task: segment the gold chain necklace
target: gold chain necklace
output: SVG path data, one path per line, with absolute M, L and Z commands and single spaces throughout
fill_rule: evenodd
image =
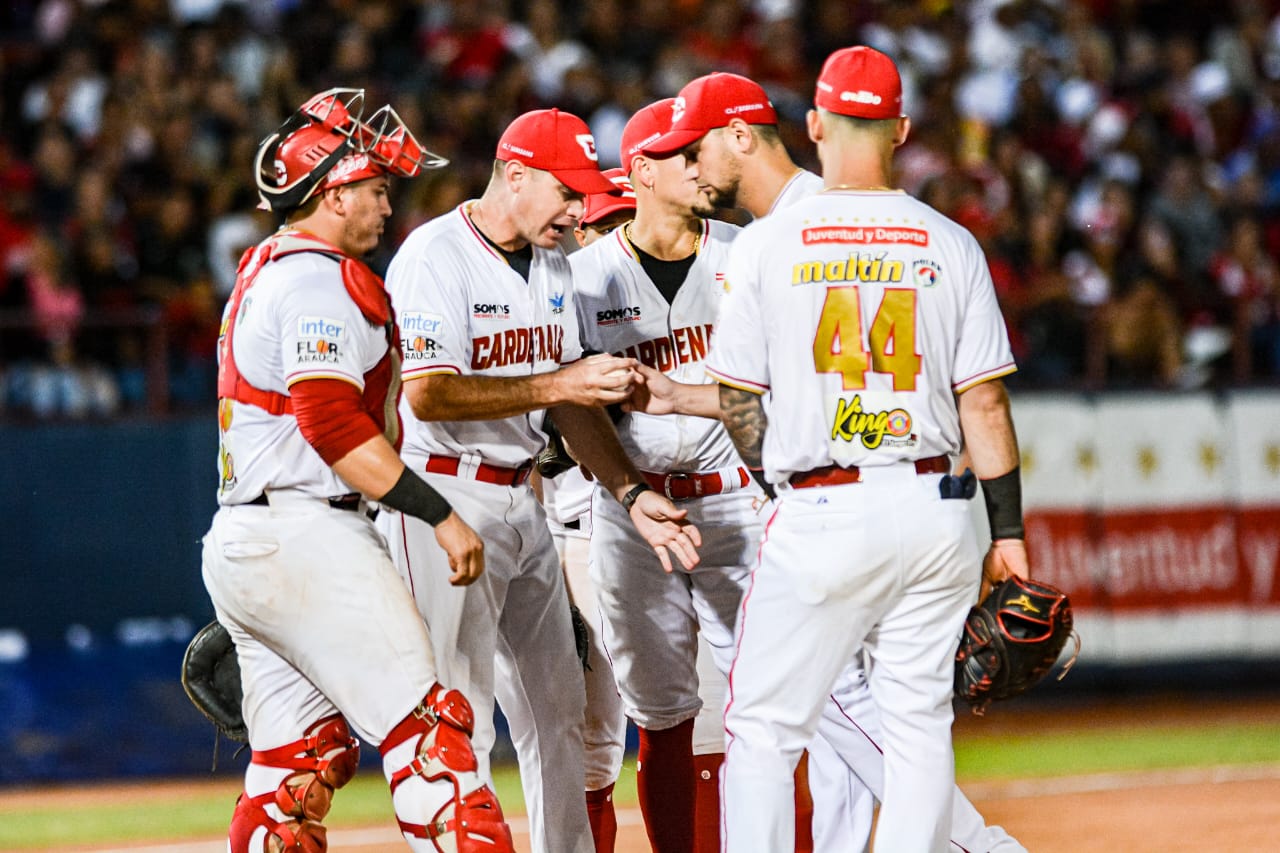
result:
M 624 237 L 631 246 L 639 251 L 643 251 L 634 240 L 631 228 L 634 219 L 625 223 L 622 228 Z M 701 230 L 690 233 L 693 239 L 692 250 L 692 254 L 699 255 L 700 247 Z

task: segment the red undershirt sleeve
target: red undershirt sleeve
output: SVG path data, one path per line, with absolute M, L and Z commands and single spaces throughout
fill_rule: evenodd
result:
M 332 466 L 354 449 L 383 432 L 365 409 L 360 389 L 348 382 L 336 379 L 301 379 L 290 386 L 293 411 L 302 435 L 328 465 Z

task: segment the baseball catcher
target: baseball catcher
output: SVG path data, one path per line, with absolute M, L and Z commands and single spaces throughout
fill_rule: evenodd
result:
M 189 644 L 183 658 L 181 679 L 185 692 L 192 702 L 215 726 L 220 733 L 233 741 L 248 742 L 247 730 L 241 708 L 243 696 L 239 665 L 232 639 L 225 628 L 215 620 L 200 630 Z
M 1040 681 L 1052 669 L 1069 637 L 1075 639 L 1076 649 L 1058 677 L 1064 677 L 1078 655 L 1080 639 L 1073 629 L 1073 614 L 1068 596 L 1050 585 L 1013 575 L 1006 580 L 996 583 L 983 601 L 972 608 L 967 616 L 956 657 L 955 694 L 971 706 L 974 713 L 981 715 L 992 702 L 1021 695 Z

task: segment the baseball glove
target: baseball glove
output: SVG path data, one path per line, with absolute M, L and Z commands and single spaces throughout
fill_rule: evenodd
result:
M 585 620 L 577 606 L 571 603 L 570 610 L 575 642 L 576 651 L 585 672 L 592 670 L 588 663 L 589 653 L 589 637 L 588 630 Z
M 568 470 L 575 468 L 578 464 L 569 453 L 566 447 L 561 433 L 549 416 L 544 422 L 542 428 L 549 438 L 546 447 L 533 458 L 534 464 L 538 471 L 544 478 L 551 479 L 556 477 Z
M 248 742 L 248 736 L 241 706 L 243 697 L 238 660 L 233 641 L 224 627 L 215 620 L 200 630 L 190 643 L 183 658 L 181 680 L 185 691 L 192 703 L 213 723 L 220 733 L 235 741 Z
M 1080 640 L 1074 630 L 1071 604 L 1066 594 L 1048 584 L 1013 576 L 993 586 L 988 596 L 968 613 L 956 657 L 954 690 L 957 697 L 970 705 L 975 714 L 981 715 L 992 702 L 1018 696 L 1037 684 L 1054 666 L 1068 638 L 1073 638 L 1077 647 L 1057 679 L 1064 677 L 1078 655 Z

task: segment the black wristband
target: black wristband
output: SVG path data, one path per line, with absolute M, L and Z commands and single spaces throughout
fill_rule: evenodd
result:
M 747 470 L 755 481 L 770 500 L 776 500 L 776 491 L 772 485 L 765 478 L 763 469 L 759 468 L 753 468 L 748 466 Z
M 619 501 L 623 508 L 629 513 L 640 494 L 654 489 L 646 482 L 641 482 L 629 490 Z
M 453 510 L 441 494 L 406 467 L 394 486 L 378 501 L 385 506 L 419 518 L 434 527 L 445 520 Z
M 1025 539 L 1025 534 L 1022 513 L 1022 504 L 1020 474 L 1020 465 L 1009 472 L 996 478 L 982 480 L 983 494 L 987 510 L 990 530 L 993 541 L 999 539 Z

